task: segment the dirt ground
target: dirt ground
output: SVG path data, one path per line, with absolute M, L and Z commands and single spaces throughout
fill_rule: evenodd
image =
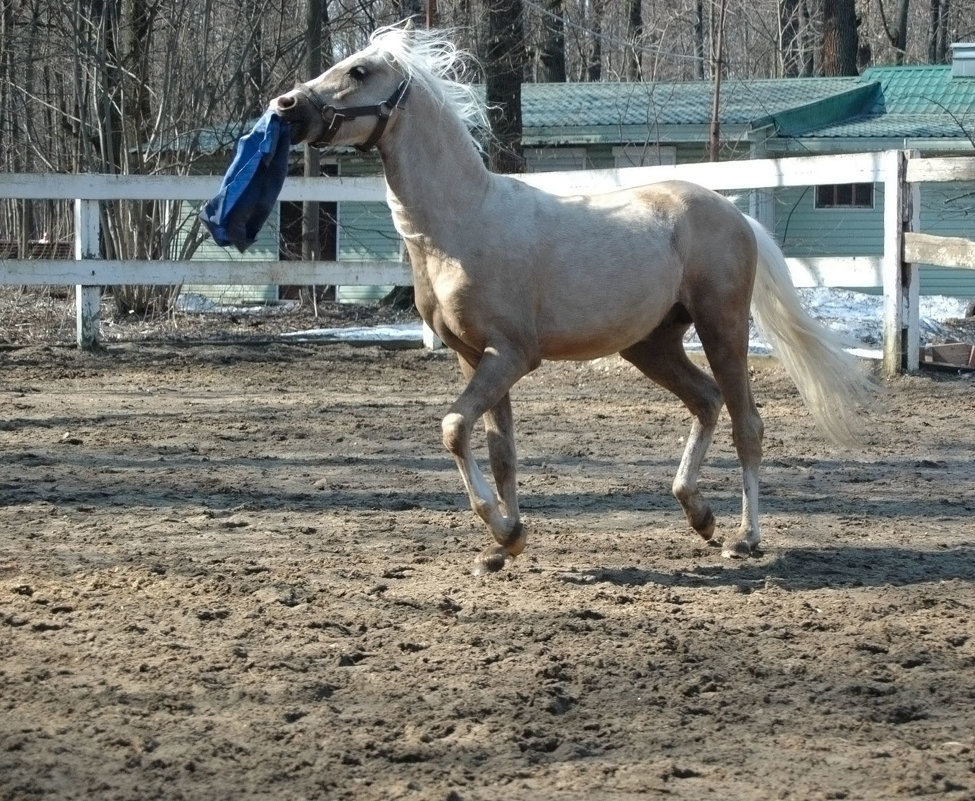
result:
M 39 343 L 0 351 L 0 799 L 164 799 L 331 799 L 346 801 L 518 799 L 973 799 L 975 793 L 975 381 L 957 376 L 922 375 L 886 383 L 870 420 L 871 442 L 853 454 L 833 451 L 818 437 L 793 388 L 773 361 L 755 360 L 754 381 L 767 429 L 763 490 L 765 552 L 752 560 L 729 562 L 689 531 L 669 489 L 690 419 L 674 399 L 640 379 L 619 359 L 545 366 L 515 388 L 522 498 L 529 534 L 528 551 L 499 573 L 475 579 L 469 569 L 489 537 L 469 509 L 455 467 L 440 445 L 440 418 L 461 386 L 452 357 L 444 353 L 308 345 L 127 342 L 93 355 Z M 724 531 L 738 524 L 740 479 L 724 418 L 702 480 Z

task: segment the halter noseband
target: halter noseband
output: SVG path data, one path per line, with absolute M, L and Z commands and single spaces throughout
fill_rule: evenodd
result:
M 376 105 L 340 108 L 322 103 L 320 99 L 303 85 L 300 90 L 318 111 L 327 127 L 322 136 L 310 144 L 314 147 L 322 147 L 328 144 L 334 139 L 343 123 L 361 116 L 376 116 L 377 120 L 372 132 L 364 142 L 354 146 L 360 151 L 367 152 L 379 141 L 394 110 L 402 108 L 408 94 L 410 86 L 409 78 L 402 81 L 388 99 Z

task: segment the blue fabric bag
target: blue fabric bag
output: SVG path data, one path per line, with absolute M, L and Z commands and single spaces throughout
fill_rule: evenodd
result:
M 290 145 L 290 125 L 283 123 L 276 112 L 268 110 L 238 143 L 235 156 L 224 177 L 218 194 L 206 203 L 199 216 L 219 246 L 235 245 L 242 253 L 253 243 L 275 204 L 287 174 Z

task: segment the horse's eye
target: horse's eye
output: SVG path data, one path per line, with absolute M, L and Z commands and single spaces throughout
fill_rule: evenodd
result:
M 364 81 L 368 74 L 367 71 L 363 66 L 353 66 L 348 72 L 349 77 L 356 81 Z

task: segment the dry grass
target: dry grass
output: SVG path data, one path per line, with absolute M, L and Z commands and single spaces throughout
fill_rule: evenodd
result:
M 374 304 L 341 304 L 320 301 L 315 309 L 312 304 L 293 301 L 272 305 L 259 305 L 216 312 L 171 312 L 149 316 L 118 314 L 111 295 L 102 300 L 101 333 L 103 342 L 152 341 L 206 342 L 260 340 L 274 337 L 285 332 L 316 328 L 357 326 L 417 320 L 415 312 L 405 312 Z M 73 345 L 76 338 L 74 289 L 61 287 L 0 287 L 0 346 Z

